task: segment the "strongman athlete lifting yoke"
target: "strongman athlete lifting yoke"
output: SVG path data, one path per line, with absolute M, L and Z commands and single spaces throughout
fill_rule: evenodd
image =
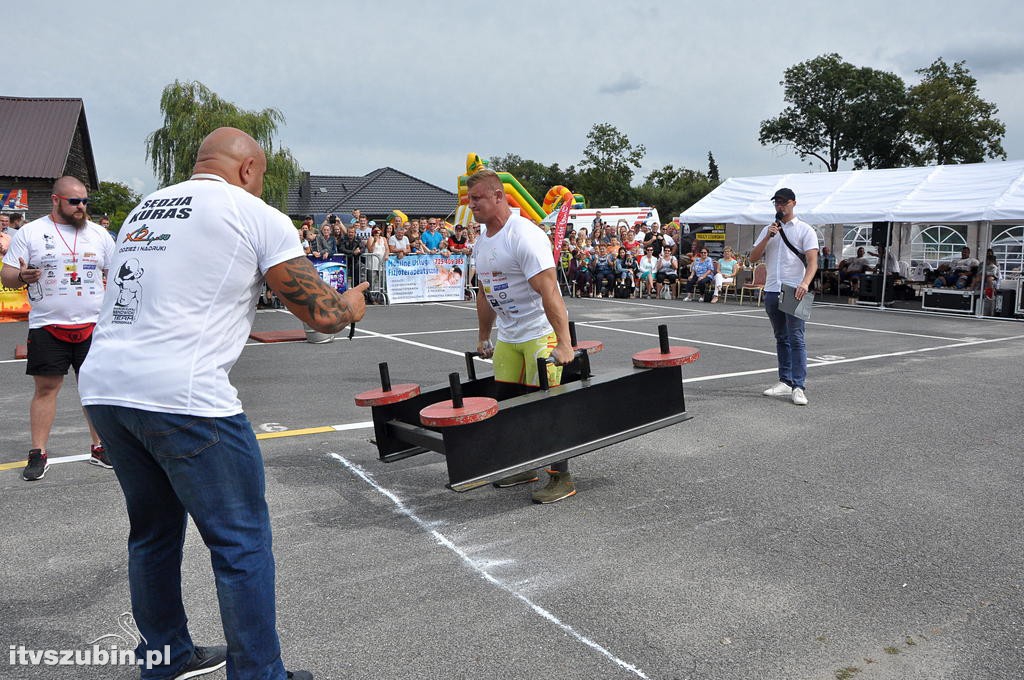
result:
M 562 367 L 573 360 L 567 312 L 558 287 L 551 244 L 541 229 L 525 218 L 513 215 L 507 203 L 501 180 L 494 171 L 483 169 L 469 176 L 467 183 L 469 205 L 476 220 L 485 226 L 475 244 L 474 255 L 480 286 L 477 302 L 479 350 L 481 357 L 493 357 L 495 381 L 540 386 L 536 359 L 552 357 L 555 363 L 547 365 L 549 386 L 560 385 Z M 535 503 L 552 503 L 576 494 L 576 489 L 565 460 L 552 466 L 548 484 L 531 495 Z M 502 488 L 538 481 L 538 475 L 532 470 L 495 481 L 495 486 Z M 497 341 L 493 346 L 490 339 L 495 320 L 497 324 Z

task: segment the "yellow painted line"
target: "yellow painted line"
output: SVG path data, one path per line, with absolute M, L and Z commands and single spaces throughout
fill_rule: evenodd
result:
M 262 433 L 256 434 L 257 440 L 261 440 L 288 437 L 322 433 L 338 431 L 332 426 L 317 427 L 291 430 L 287 430 L 279 432 Z
M 277 432 L 258 433 L 255 435 L 258 440 L 262 440 L 298 436 L 363 429 L 373 429 L 372 421 L 353 423 L 288 430 Z M 83 454 L 49 459 L 49 464 L 84 461 L 89 459 L 89 454 Z M 26 459 L 16 462 L 0 463 L 0 472 L 10 470 L 23 469 L 26 464 Z

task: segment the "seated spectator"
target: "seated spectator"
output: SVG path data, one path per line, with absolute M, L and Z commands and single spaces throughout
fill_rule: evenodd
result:
M 701 288 L 696 299 L 698 302 L 702 301 L 704 294 L 708 286 L 714 285 L 716 271 L 715 263 L 709 256 L 706 248 L 702 248 L 699 252 L 697 257 L 693 260 L 690 266 L 690 276 L 687 282 L 686 291 L 686 295 L 682 301 L 691 301 L 696 288 Z
M 395 256 L 400 259 L 412 253 L 412 248 L 411 243 L 406 233 L 404 225 L 399 225 L 396 229 L 395 234 L 389 239 L 388 243 L 390 254 Z
M 669 248 L 665 247 L 656 262 L 657 271 L 655 275 L 656 294 L 659 299 L 662 297 L 662 292 L 667 284 L 671 292 L 671 287 L 675 285 L 678 275 L 678 261 Z M 667 299 L 672 299 L 670 291 Z
M 847 258 L 839 263 L 838 271 L 840 283 L 847 282 L 850 287 L 851 295 L 857 295 L 859 291 L 860 280 L 869 267 L 869 264 L 865 256 L 865 249 L 862 247 L 858 247 L 856 256 L 852 258 Z
M 570 262 L 569 275 L 570 280 L 574 283 L 576 290 L 577 297 L 590 297 L 593 280 L 593 272 L 591 268 L 592 255 L 582 248 L 578 248 L 573 254 Z
M 888 278 L 900 278 L 900 274 L 899 263 L 895 255 L 892 251 L 887 250 L 885 246 L 878 246 L 877 253 L 873 253 L 878 259 L 874 268 L 875 273 L 881 275 L 885 269 Z
M 710 303 L 717 303 L 723 284 L 735 284 L 735 277 L 742 268 L 739 262 L 735 258 L 731 247 L 726 246 L 724 249 L 723 257 L 718 260 L 717 272 L 714 276 L 714 292 Z
M 961 258 L 952 262 L 948 267 L 940 266 L 938 274 L 933 282 L 933 287 L 954 287 L 958 289 L 968 289 L 974 287 L 974 277 L 981 265 L 978 259 L 970 257 L 970 248 L 964 246 L 961 252 Z
M 626 294 L 625 297 L 631 297 L 635 286 L 635 281 L 637 264 L 632 254 L 624 247 L 620 247 L 615 258 L 615 265 L 616 287 L 623 289 Z
M 653 292 L 656 287 L 656 276 L 658 264 L 657 258 L 653 254 L 653 246 L 645 246 L 643 255 L 638 262 L 638 297 L 644 296 L 643 290 L 646 286 L 646 297 L 649 299 L 653 298 Z
M 608 250 L 605 245 L 598 245 L 598 254 L 595 260 L 594 273 L 594 278 L 596 289 L 596 294 L 601 297 L 608 297 L 613 293 L 615 282 L 615 258 Z

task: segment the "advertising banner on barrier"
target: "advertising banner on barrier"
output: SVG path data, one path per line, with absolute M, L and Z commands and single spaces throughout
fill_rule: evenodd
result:
M 386 284 L 389 303 L 425 302 L 444 300 L 464 300 L 465 290 L 466 257 L 462 255 L 408 255 L 403 258 L 389 257 L 386 262 Z
M 27 288 L 11 289 L 0 286 L 0 322 L 10 322 L 23 321 L 27 320 L 30 309 L 30 304 L 27 293 Z
M 307 257 L 314 265 L 323 280 L 340 292 L 345 292 L 347 288 L 346 271 L 347 267 L 345 255 L 335 255 L 326 260 L 321 259 L 308 256 Z

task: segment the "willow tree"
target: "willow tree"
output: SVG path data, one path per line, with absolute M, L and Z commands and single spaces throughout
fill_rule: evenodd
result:
M 266 152 L 268 167 L 264 182 L 263 199 L 285 211 L 289 183 L 297 177 L 301 169 L 288 149 L 274 143 L 278 124 L 284 122 L 284 115 L 275 108 L 266 108 L 260 111 L 247 111 L 222 98 L 200 82 L 176 82 L 164 88 L 159 105 L 164 117 L 163 126 L 149 135 L 146 140 L 146 154 L 162 187 L 186 180 L 190 176 L 199 147 L 204 137 L 216 128 L 227 126 L 243 130 L 255 139 Z

